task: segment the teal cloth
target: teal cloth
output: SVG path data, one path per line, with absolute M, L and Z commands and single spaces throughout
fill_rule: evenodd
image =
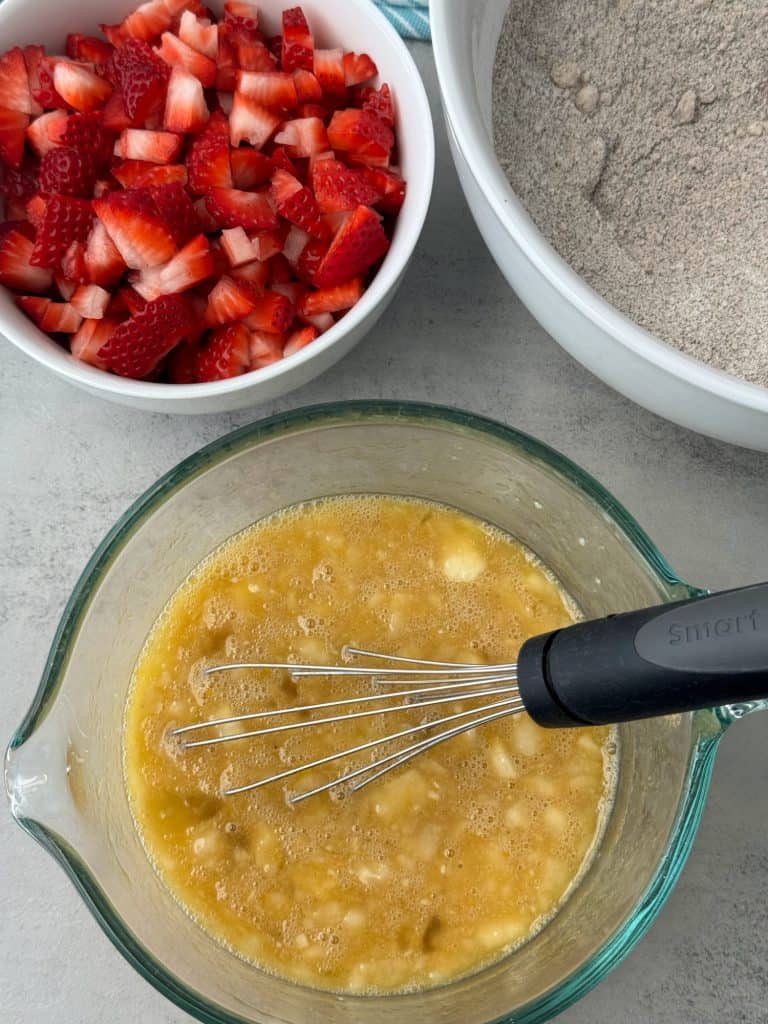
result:
M 428 0 L 373 0 L 376 4 L 398 31 L 404 38 L 430 41 L 431 37 L 428 8 Z

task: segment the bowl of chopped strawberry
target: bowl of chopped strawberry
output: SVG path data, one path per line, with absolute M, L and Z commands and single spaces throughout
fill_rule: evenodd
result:
M 64 378 L 108 399 L 150 410 L 185 413 L 224 411 L 274 398 L 304 384 L 339 360 L 371 328 L 391 300 L 417 243 L 431 195 L 434 158 L 432 123 L 423 84 L 405 45 L 369 0 L 309 0 L 299 8 L 268 0 L 150 0 L 137 8 L 130 0 L 61 0 L 44 12 L 26 0 L 4 0 L 0 8 L 0 331 L 9 341 Z

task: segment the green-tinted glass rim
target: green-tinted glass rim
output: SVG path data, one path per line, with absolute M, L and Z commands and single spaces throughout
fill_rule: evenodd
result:
M 52 705 L 68 661 L 70 649 L 86 609 L 117 554 L 134 530 L 173 493 L 217 462 L 253 445 L 287 434 L 355 422 L 382 420 L 447 426 L 481 434 L 515 448 L 552 469 L 581 490 L 613 521 L 640 555 L 670 599 L 703 593 L 680 579 L 636 520 L 598 481 L 553 448 L 520 431 L 485 417 L 436 404 L 375 400 L 363 400 L 312 406 L 273 415 L 238 429 L 209 444 L 171 469 L 130 506 L 100 543 L 82 573 L 64 609 L 35 697 L 22 723 L 10 742 L 9 752 L 22 745 L 36 729 Z M 654 920 L 683 868 L 702 814 L 720 729 L 702 729 L 698 745 L 693 749 L 687 789 L 669 845 L 653 879 L 630 919 L 601 949 L 568 980 L 527 1007 L 499 1019 L 495 1024 L 542 1024 L 583 996 L 626 956 Z M 17 821 L 61 864 L 108 938 L 135 969 L 163 995 L 205 1024 L 250 1024 L 246 1019 L 212 1003 L 172 975 L 128 929 L 75 850 L 41 823 L 21 817 Z M 711 722 L 712 713 L 700 713 Z

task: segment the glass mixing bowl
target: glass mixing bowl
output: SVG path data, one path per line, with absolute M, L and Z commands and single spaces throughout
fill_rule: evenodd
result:
M 193 567 L 223 540 L 275 509 L 318 496 L 357 492 L 414 495 L 447 503 L 494 523 L 521 539 L 554 571 L 588 618 L 700 593 L 677 578 L 636 523 L 599 484 L 553 450 L 498 423 L 441 407 L 362 401 L 301 410 L 264 420 L 219 440 L 170 471 L 131 508 L 100 545 L 76 587 L 59 626 L 38 693 L 7 754 L 6 786 L 15 819 L 60 862 L 110 939 L 141 974 L 178 1005 L 207 1024 L 307 1024 L 395 1024 L 417 1020 L 456 1024 L 531 1024 L 548 1020 L 590 989 L 635 945 L 660 909 L 682 867 L 699 822 L 717 744 L 729 722 L 760 706 L 759 702 L 621 727 L 619 787 L 602 845 L 583 881 L 554 919 L 526 945 L 481 972 L 428 992 L 383 997 L 345 996 L 313 990 L 263 973 L 209 938 L 168 894 L 148 861 L 133 824 L 124 787 L 120 736 L 127 689 L 135 660 L 159 611 Z

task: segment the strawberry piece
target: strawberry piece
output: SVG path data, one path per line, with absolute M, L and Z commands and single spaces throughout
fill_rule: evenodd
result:
M 121 92 L 125 111 L 130 121 L 145 122 L 154 113 L 161 109 L 164 102 L 170 75 L 170 67 L 155 54 L 147 42 L 136 38 L 130 38 L 112 55 L 111 64 L 114 80 Z
M 157 213 L 153 199 L 148 190 L 137 189 L 112 193 L 93 202 L 94 210 L 106 229 L 125 263 L 131 268 L 142 269 L 167 263 L 177 251 L 172 233 Z
M 34 101 L 45 110 L 60 108 L 65 105 L 53 86 L 53 78 L 55 62 L 46 57 L 44 48 L 40 46 L 26 46 L 23 52 L 28 75 L 29 87 Z
M 343 68 L 346 87 L 356 86 L 369 80 L 378 74 L 378 68 L 368 54 L 344 53 L 343 58 Z
M 236 30 L 255 35 L 259 30 L 257 5 L 237 0 L 228 0 L 224 5 L 224 19 L 226 24 Z
M 227 189 L 232 187 L 232 171 L 230 162 L 229 131 L 226 118 L 221 113 L 214 113 L 203 132 L 192 142 L 187 158 L 190 191 L 201 195 L 212 188 L 222 188 Z
M 276 143 L 285 147 L 286 151 L 290 157 L 297 158 L 310 157 L 318 153 L 328 150 L 329 142 L 325 126 L 322 120 L 316 116 L 291 120 L 284 123 L 275 138 Z
M 64 277 L 68 283 L 69 291 L 63 290 L 61 281 L 57 278 L 56 282 L 60 292 L 65 299 L 70 300 L 76 284 L 86 284 L 90 282 L 90 275 L 86 261 L 87 245 L 81 241 L 73 241 L 61 258 L 60 264 Z
M 128 15 L 120 25 L 118 30 L 122 39 L 132 38 L 149 41 L 154 39 L 171 26 L 172 16 L 163 0 L 149 0 Z M 102 30 L 106 32 L 102 25 Z
M 111 173 L 125 189 L 178 183 L 185 186 L 189 177 L 186 166 L 182 164 L 174 164 L 166 166 L 162 166 L 142 161 L 128 161 L 115 165 Z
M 329 116 L 329 112 L 323 104 L 311 102 L 301 103 L 296 112 L 298 118 L 318 118 L 324 123 L 326 118 Z
M 207 326 L 215 326 L 243 319 L 256 309 L 256 296 L 247 282 L 230 277 L 225 275 L 221 277 L 209 294 L 208 299 L 208 304 L 205 315 L 205 322 Z
M 41 113 L 41 108 L 31 95 L 29 78 L 23 51 L 17 46 L 0 57 L 0 98 L 5 108 L 30 115 Z
M 223 31 L 223 25 L 218 34 L 218 50 L 216 58 L 217 70 L 216 88 L 220 91 L 229 93 L 234 92 L 236 81 L 236 74 L 239 66 L 234 46 L 229 34 Z
M 86 241 L 94 218 L 91 202 L 67 196 L 56 195 L 48 197 L 42 220 L 37 230 L 34 250 L 30 261 L 37 266 L 50 268 L 56 266 L 64 253 L 73 241 Z
M 230 159 L 232 175 L 232 183 L 235 188 L 241 190 L 247 190 L 264 183 L 270 179 L 273 169 L 271 160 L 262 153 L 250 147 L 241 147 L 230 151 Z
M 241 91 L 235 91 L 233 105 L 229 120 L 231 144 L 236 148 L 243 140 L 248 142 L 259 150 L 271 138 L 281 122 L 281 117 L 246 96 Z
M 271 285 L 271 290 L 286 297 L 296 309 L 307 290 L 306 285 L 301 282 L 293 280 L 288 282 L 276 282 Z
M 404 202 L 406 193 L 406 182 L 393 168 L 365 167 L 362 171 L 366 179 L 382 192 L 382 198 L 374 204 L 383 213 L 397 215 Z
M 74 357 L 104 371 L 109 368 L 106 360 L 101 357 L 101 350 L 119 325 L 119 321 L 112 318 L 103 318 L 101 319 L 84 319 L 79 329 L 70 339 L 70 351 Z
M 147 305 L 118 327 L 100 351 L 112 371 L 122 376 L 137 379 L 145 378 L 154 370 L 163 357 L 177 345 L 192 329 L 190 306 L 183 296 L 174 294 L 162 296 Z
M 91 63 L 95 65 L 98 73 L 99 65 L 106 65 L 114 51 L 114 47 L 109 43 L 95 37 L 74 33 L 69 33 L 66 40 L 66 53 L 72 61 Z
M 373 205 L 382 199 L 383 194 L 372 182 L 368 181 L 363 172 L 349 168 L 336 159 L 325 159 L 314 164 L 311 175 L 312 186 L 319 210 L 324 213 L 352 210 L 361 205 Z
M 282 11 L 282 67 L 284 71 L 293 71 L 297 69 L 303 69 L 311 72 L 313 67 L 314 41 L 304 14 L 300 6 Z
M 370 111 L 391 129 L 394 125 L 395 117 L 393 100 L 389 86 L 385 83 L 377 90 L 371 87 L 362 90 L 361 103 L 362 109 Z
M 87 198 L 91 196 L 97 179 L 97 170 L 92 154 L 66 146 L 59 146 L 52 149 L 44 155 L 40 165 L 39 178 L 40 191 L 45 194 L 61 194 Z
M 82 113 L 49 119 L 46 126 L 49 137 L 54 144 L 67 146 L 92 154 L 99 166 L 108 163 L 112 154 L 112 141 L 109 132 L 103 128 L 101 113 Z
M 286 297 L 275 292 L 270 291 L 259 297 L 254 299 L 254 308 L 244 321 L 251 330 L 264 331 L 274 334 L 283 334 L 290 326 L 294 317 L 293 306 Z
M 298 97 L 293 76 L 284 72 L 239 71 L 236 76 L 237 88 L 238 92 L 264 107 L 286 109 L 295 107 L 298 103 Z
M 259 230 L 270 230 L 278 227 L 278 218 L 266 195 L 262 193 L 231 189 L 211 188 L 206 197 L 206 208 L 221 228 L 229 228 L 241 226 L 246 229 Z
M 178 183 L 171 183 L 162 186 L 152 187 L 149 190 L 156 209 L 159 215 L 172 234 L 175 242 L 179 246 L 183 246 L 202 231 L 200 219 L 184 187 Z
M 283 225 L 276 229 L 258 232 L 252 239 L 252 243 L 257 257 L 260 261 L 265 261 L 282 252 L 282 248 L 285 242 L 287 231 L 287 227 Z
M 296 271 L 300 279 L 310 284 L 314 284 L 314 276 L 316 272 L 327 252 L 329 247 L 327 243 L 316 239 L 312 239 L 303 250 L 300 256 L 296 267 Z
M 42 222 L 47 204 L 47 199 L 42 195 L 36 195 L 29 200 L 25 205 L 25 211 L 28 219 L 37 229 Z
M 334 112 L 328 128 L 328 138 L 334 150 L 347 152 L 357 158 L 388 162 L 394 142 L 394 136 L 391 129 L 369 110 L 358 110 L 351 108 Z
M 7 221 L 0 226 L 0 284 L 17 291 L 39 293 L 47 291 L 52 285 L 52 276 L 50 271 L 32 264 L 31 259 L 34 249 L 34 241 L 30 236 L 31 230 L 30 225 L 22 222 Z
M 144 310 L 147 304 L 146 300 L 141 296 L 130 285 L 125 285 L 116 292 L 112 300 L 109 311 L 110 315 L 118 315 L 127 314 L 131 316 L 135 315 Z
M 188 46 L 207 57 L 216 62 L 218 54 L 218 42 L 219 28 L 217 24 L 212 24 L 205 19 L 200 19 L 190 10 L 185 10 L 181 16 L 178 32 L 180 40 Z
M 16 303 L 37 325 L 42 330 L 48 333 L 73 333 L 79 329 L 83 317 L 68 303 L 58 303 L 46 298 L 34 296 L 16 296 Z
M 264 331 L 252 330 L 250 334 L 249 352 L 252 370 L 280 360 L 285 342 L 283 335 L 279 334 L 272 334 Z
M 111 298 L 110 292 L 95 284 L 79 285 L 69 300 L 72 306 L 83 318 L 92 319 L 103 319 Z
M 305 231 L 297 226 L 293 225 L 288 232 L 283 248 L 283 254 L 286 260 L 295 268 L 303 250 L 312 237 Z
M 27 127 L 29 123 L 29 116 L 22 112 L 0 107 L 0 161 L 14 168 L 20 168 L 23 158 Z
M 203 87 L 199 79 L 181 67 L 177 66 L 173 68 L 168 86 L 164 120 L 164 127 L 171 132 L 196 134 L 204 128 L 209 118 L 210 114 L 203 92 Z
M 56 62 L 53 78 L 54 87 L 67 105 L 81 112 L 90 112 L 102 107 L 114 89 L 110 83 L 81 65 L 63 61 Z
M 346 85 L 343 52 L 339 47 L 334 49 L 315 49 L 314 54 L 314 60 L 313 71 L 324 93 L 331 96 L 346 97 Z
M 272 284 L 279 283 L 286 283 L 294 280 L 295 276 L 295 271 L 282 252 L 281 252 L 270 258 L 269 263 L 270 279 Z
M 232 39 L 236 63 L 242 71 L 253 72 L 274 73 L 277 69 L 276 60 L 268 48 L 263 42 L 246 39 L 236 34 Z
M 126 265 L 103 223 L 97 219 L 94 223 L 86 244 L 84 259 L 88 280 L 105 288 L 113 287 L 123 275 Z
M 158 164 L 170 164 L 179 156 L 182 146 L 182 139 L 176 134 L 169 132 L 158 132 L 139 129 L 125 129 L 114 145 L 114 155 L 128 159 Z
M 205 88 L 211 87 L 215 84 L 217 76 L 217 70 L 215 61 L 196 50 L 169 32 L 164 32 L 161 38 L 161 48 L 154 50 L 166 63 L 172 66 L 179 66 L 197 78 Z
M 42 157 L 58 144 L 50 138 L 49 129 L 58 130 L 68 118 L 68 114 L 64 111 L 50 111 L 43 114 L 31 122 L 26 131 L 26 137 L 32 148 L 38 156 Z M 53 127 L 55 122 L 58 128 Z
M 293 71 L 293 75 L 297 98 L 300 103 L 317 103 L 321 101 L 323 97 L 322 87 L 313 73 L 302 68 L 299 68 Z
M 299 329 L 291 334 L 287 340 L 283 349 L 283 355 L 286 359 L 308 345 L 318 337 L 319 331 L 313 326 L 308 326 Z
M 362 296 L 364 289 L 362 278 L 358 277 L 350 280 L 343 284 L 319 289 L 305 294 L 298 306 L 298 312 L 303 317 L 310 317 L 325 313 L 339 312 L 351 308 Z
M 137 118 L 130 118 L 126 111 L 122 92 L 116 88 L 101 111 L 104 128 L 113 133 L 119 133 L 130 127 L 138 127 L 143 123 Z
M 267 263 L 259 260 L 255 260 L 251 262 L 231 269 L 231 275 L 237 279 L 247 281 L 257 294 L 262 294 L 267 285 L 269 280 L 269 267 Z
M 178 252 L 167 264 L 146 270 L 130 277 L 134 288 L 145 300 L 151 301 L 162 295 L 183 292 L 199 284 L 212 276 L 214 269 L 214 261 L 208 239 L 200 233 Z
M 273 169 L 280 169 L 284 170 L 298 178 L 300 177 L 300 172 L 297 166 L 288 155 L 284 147 L 280 146 L 276 146 L 272 151 L 271 160 Z
M 19 169 L 8 167 L 2 168 L 2 175 L 0 187 L 0 193 L 5 196 L 7 200 L 16 200 L 25 205 L 38 192 L 38 185 L 37 166 L 28 158 Z
M 238 267 L 250 263 L 258 258 L 256 249 L 242 227 L 237 227 L 223 230 L 221 240 L 221 246 L 231 267 Z
M 195 379 L 200 382 L 207 382 L 235 377 L 250 370 L 250 331 L 242 324 L 230 324 L 213 331 L 205 346 L 196 353 L 195 364 Z
M 335 325 L 335 320 L 333 315 L 329 313 L 323 313 L 312 316 L 302 316 L 301 319 L 306 323 L 316 328 L 319 334 L 324 333 Z
M 321 288 L 344 283 L 357 276 L 363 274 L 385 254 L 389 247 L 389 240 L 376 213 L 366 206 L 359 206 L 344 224 L 339 228 L 323 260 L 314 275 L 314 283 Z
M 293 176 L 287 172 L 279 169 L 274 172 L 270 193 L 278 211 L 283 217 L 298 227 L 321 240 L 328 237 L 330 232 L 326 223 L 320 219 L 320 212 L 312 192 L 304 186 Z
M 196 373 L 197 349 L 190 344 L 177 345 L 167 357 L 167 369 L 168 379 L 171 384 L 181 385 L 198 383 Z

